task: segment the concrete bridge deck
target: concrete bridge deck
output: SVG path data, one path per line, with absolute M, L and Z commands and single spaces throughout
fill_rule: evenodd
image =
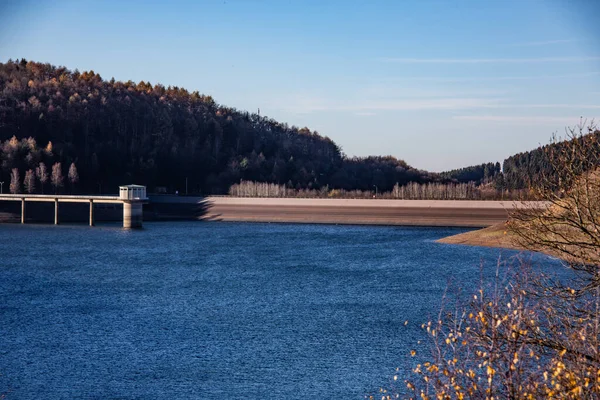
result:
M 97 203 L 122 203 L 124 199 L 120 199 L 118 196 L 104 195 L 96 195 L 92 196 L 84 195 L 73 195 L 29 194 L 0 194 L 0 201 L 22 201 L 23 199 L 27 202 L 33 201 L 38 202 L 53 202 L 57 201 L 62 202 L 83 203 L 87 203 L 91 201 Z
M 142 226 L 142 204 L 148 200 L 146 196 L 146 187 L 138 185 L 120 186 L 120 196 L 100 195 L 80 195 L 24 194 L 0 194 L 0 201 L 21 201 L 21 223 L 25 224 L 26 218 L 26 203 L 31 202 L 52 202 L 55 204 L 54 211 L 54 223 L 59 225 L 59 203 L 89 203 L 89 226 L 95 225 L 94 208 L 94 203 L 116 203 L 123 204 L 123 226 L 126 228 L 137 228 Z

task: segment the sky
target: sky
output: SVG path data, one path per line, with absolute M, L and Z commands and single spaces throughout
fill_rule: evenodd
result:
M 392 155 L 424 170 L 441 171 L 502 159 L 549 142 L 552 134 L 564 135 L 566 127 L 595 119 L 600 122 L 600 2 L 592 0 L 471 0 L 467 1 L 399 0 L 304 0 L 90 1 L 0 0 L 0 62 L 20 58 L 98 72 L 104 79 L 131 80 L 178 86 L 212 96 L 220 104 L 269 116 L 281 122 L 309 128 L 333 139 L 348 156 Z

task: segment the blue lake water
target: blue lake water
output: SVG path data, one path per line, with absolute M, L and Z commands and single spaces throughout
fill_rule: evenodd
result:
M 0 393 L 8 399 L 226 399 L 359 399 L 389 384 L 398 366 L 401 372 L 412 365 L 408 353 L 424 335 L 419 326 L 439 310 L 440 299 L 450 279 L 470 289 L 479 281 L 482 262 L 485 277 L 493 273 L 499 256 L 510 257 L 517 252 L 496 249 L 437 244 L 436 239 L 465 230 L 457 229 L 312 225 L 179 222 L 175 223 L 147 223 L 142 231 L 126 231 L 115 225 L 90 228 L 86 226 L 0 225 Z M 536 254 L 535 260 L 557 269 L 557 262 Z

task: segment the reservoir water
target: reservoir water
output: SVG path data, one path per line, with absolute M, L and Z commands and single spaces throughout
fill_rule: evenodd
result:
M 408 354 L 424 336 L 420 325 L 435 316 L 448 281 L 455 281 L 470 291 L 480 278 L 493 275 L 499 255 L 506 258 L 517 253 L 505 250 L 438 244 L 434 240 L 465 230 L 457 229 L 312 225 L 179 222 L 175 223 L 146 223 L 143 231 L 125 231 L 116 225 L 91 228 L 86 226 L 0 225 L 0 393 L 9 399 L 359 399 L 389 384 L 398 367 L 401 373 L 413 364 Z M 558 269 L 558 263 L 538 254 L 534 260 Z

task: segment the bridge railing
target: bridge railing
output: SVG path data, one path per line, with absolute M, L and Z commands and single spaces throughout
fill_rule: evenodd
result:
M 14 201 L 37 202 L 75 202 L 80 203 L 84 202 L 105 203 L 122 203 L 124 199 L 120 199 L 118 196 L 102 195 L 57 195 L 35 194 L 0 194 L 0 201 Z

